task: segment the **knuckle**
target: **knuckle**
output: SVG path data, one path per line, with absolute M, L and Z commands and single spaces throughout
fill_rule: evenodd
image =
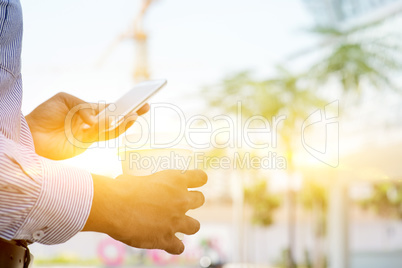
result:
M 169 245 L 171 241 L 172 237 L 173 230 L 169 230 L 171 231 L 165 233 L 163 236 L 163 241 L 165 245 Z
M 179 226 L 181 221 L 181 217 L 177 216 L 179 215 L 174 215 L 176 216 L 173 216 L 171 220 L 172 222 L 172 227 L 175 226 Z M 170 232 L 173 232 L 173 228 L 171 228 Z
M 165 195 L 163 196 L 169 199 L 170 201 L 174 201 L 180 204 L 183 200 L 184 199 L 183 197 L 184 195 L 182 189 L 179 188 L 176 184 L 172 183 L 162 183 L 161 186 L 161 188 Z
M 181 207 L 185 209 L 186 211 L 189 206 L 191 201 L 189 200 L 191 199 L 185 198 L 187 199 L 183 199 L 183 201 L 181 203 Z
M 177 198 L 177 202 L 176 205 L 178 209 L 180 212 L 185 211 L 186 211 L 190 203 L 191 202 L 189 198 L 179 198 L 178 200 Z
M 170 177 L 168 178 L 178 186 L 181 186 L 185 184 L 185 178 L 183 174 L 180 170 L 175 170 L 171 169 L 173 170 L 167 170 L 168 173 L 166 175 Z
M 80 103 L 77 103 L 76 107 L 77 106 L 79 107 L 81 112 L 84 112 L 91 113 L 93 109 L 92 110 L 92 105 L 89 103 L 84 102 Z
M 59 98 L 67 98 L 65 97 L 69 96 L 69 94 L 65 92 L 60 92 L 55 95 L 55 96 Z
M 175 177 L 174 170 L 164 170 L 157 173 L 161 174 L 159 175 L 166 176 L 166 179 L 169 180 L 173 180 Z

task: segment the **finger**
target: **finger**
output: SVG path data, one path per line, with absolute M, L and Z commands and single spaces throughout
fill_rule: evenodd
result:
M 177 231 L 183 233 L 187 235 L 191 235 L 197 233 L 200 229 L 200 222 L 195 219 L 186 215 L 185 214 L 184 218 L 177 227 Z
M 203 186 L 207 181 L 207 175 L 204 171 L 200 170 L 185 170 L 183 174 L 186 180 L 187 187 L 190 188 L 195 188 Z
M 132 126 L 137 119 L 138 117 L 138 115 L 134 113 L 135 114 L 132 114 L 125 116 L 123 120 L 120 125 L 119 125 L 117 129 L 118 131 L 119 132 L 115 133 L 117 137 L 124 133 L 128 128 Z
M 138 109 L 136 113 L 139 115 L 142 115 L 148 112 L 150 108 L 150 105 L 147 103 L 145 104 L 139 109 Z
M 92 105 L 88 103 L 86 103 L 79 105 L 83 108 L 80 108 L 79 113 L 80 116 L 85 123 L 91 126 L 96 124 L 97 122 L 96 115 L 95 117 L 96 112 L 95 111 L 92 107 Z
M 95 104 L 96 106 L 95 110 L 97 114 L 105 109 L 109 104 L 107 104 L 103 102 L 98 102 L 100 103 Z
M 96 122 L 95 111 L 92 104 L 86 102 L 72 95 L 62 92 L 57 94 L 57 97 L 61 99 L 66 105 L 69 110 L 77 106 L 79 106 L 79 110 L 78 112 L 80 116 L 85 123 L 90 125 L 94 125 Z
M 189 191 L 189 198 L 188 209 L 195 209 L 201 207 L 205 202 L 205 198 L 204 196 L 201 192 L 197 191 Z
M 109 115 L 107 109 L 107 108 L 110 104 L 100 102 L 96 104 L 92 104 L 96 107 L 94 107 L 97 122 L 96 126 L 99 134 L 99 140 L 108 140 L 105 138 L 106 134 L 109 135 L 108 131 L 114 130 L 118 126 L 111 127 L 110 125 L 113 121 L 113 120 Z
M 110 104 L 107 104 L 103 102 L 100 102 L 96 103 L 91 103 L 91 105 L 94 111 L 95 116 L 96 116 L 108 106 Z
M 124 128 L 124 132 L 128 130 L 135 122 L 138 117 L 138 116 L 133 120 L 128 121 Z
M 138 114 L 135 113 L 125 116 L 124 120 L 120 126 L 119 127 L 119 131 L 118 136 L 119 136 L 131 127 L 135 122 L 138 118 Z
M 124 120 L 115 128 L 106 132 L 105 135 L 102 135 L 104 140 L 107 140 L 116 138 L 122 134 L 131 126 L 132 126 L 138 117 L 138 115 L 136 114 L 132 114 L 129 116 L 124 118 Z
M 182 253 L 183 252 L 185 248 L 184 245 L 176 236 L 172 235 L 172 238 L 167 241 L 163 248 L 168 253 L 177 255 Z

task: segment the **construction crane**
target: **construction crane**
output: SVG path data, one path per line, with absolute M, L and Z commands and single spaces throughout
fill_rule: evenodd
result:
M 139 13 L 134 21 L 134 26 L 133 37 L 135 41 L 136 48 L 135 61 L 135 66 L 133 76 L 135 81 L 140 81 L 144 80 L 149 79 L 148 61 L 147 42 L 147 35 L 143 26 L 144 17 L 149 7 L 153 0 L 143 0 L 142 6 Z
M 156 0 L 143 0 L 139 12 L 135 18 L 133 23 L 131 27 L 125 32 L 117 37 L 112 43 L 106 51 L 100 60 L 99 65 L 101 65 L 111 53 L 119 43 L 127 39 L 134 40 L 135 45 L 134 62 L 134 66 L 133 79 L 137 82 L 149 79 L 150 75 L 149 71 L 148 58 L 147 42 L 148 36 L 144 28 L 144 19 L 147 12 L 150 6 Z

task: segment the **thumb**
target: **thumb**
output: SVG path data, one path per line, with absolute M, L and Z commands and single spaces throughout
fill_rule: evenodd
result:
M 86 102 L 72 95 L 65 93 L 59 93 L 58 95 L 66 105 L 69 110 L 79 105 L 78 109 L 78 113 L 82 119 L 85 123 L 92 126 L 96 123 L 96 118 L 95 116 L 96 112 L 94 108 L 94 105 Z
M 87 124 L 91 126 L 96 124 L 97 123 L 97 119 L 95 115 L 96 113 L 93 107 L 90 103 L 81 103 L 83 104 L 79 104 L 80 108 L 79 110 L 79 114 L 83 121 Z

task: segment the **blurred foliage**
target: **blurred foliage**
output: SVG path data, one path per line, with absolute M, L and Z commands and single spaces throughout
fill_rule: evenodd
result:
M 222 158 L 227 157 L 228 154 L 226 149 L 225 148 L 219 149 L 221 148 L 214 148 L 210 150 L 209 150 L 204 153 L 204 163 L 199 163 L 200 166 L 198 168 L 202 167 L 203 168 L 210 168 L 214 169 L 216 165 L 219 165 L 219 160 L 220 162 Z
M 315 222 L 314 223 L 314 233 L 315 237 L 321 237 L 325 236 L 326 232 L 326 217 L 328 210 L 328 197 L 329 193 L 328 188 L 323 179 L 304 179 L 299 195 L 299 199 L 304 209 L 313 213 Z
M 327 27 L 317 26 L 308 31 L 317 37 L 322 41 L 318 45 L 299 51 L 288 58 L 288 60 L 293 60 L 299 57 L 303 57 L 310 54 L 317 54 L 317 51 L 323 55 L 316 60 L 309 69 L 306 74 L 316 86 L 325 86 L 328 82 L 338 81 L 343 93 L 356 92 L 358 97 L 362 91 L 363 81 L 369 84 L 374 88 L 379 90 L 390 89 L 399 89 L 391 80 L 392 75 L 397 75 L 402 69 L 402 47 L 401 43 L 402 35 L 397 31 L 388 31 L 382 27 L 383 23 L 390 17 L 386 17 L 352 27 Z
M 299 195 L 300 201 L 304 209 L 310 212 L 312 216 L 313 226 L 314 248 L 314 254 L 312 254 L 313 259 L 314 260 L 310 261 L 310 256 L 306 254 L 306 263 L 310 263 L 313 267 L 318 268 L 322 268 L 327 267 L 327 264 L 324 247 L 325 247 L 325 241 L 327 222 L 328 203 L 329 191 L 327 182 L 324 178 L 316 179 L 311 179 L 304 179 L 301 190 Z
M 250 71 L 239 72 L 224 79 L 219 85 L 207 87 L 203 92 L 209 105 L 226 113 L 237 114 L 241 102 L 242 117 L 247 118 L 256 115 L 261 115 L 269 120 L 276 116 L 286 115 L 286 119 L 280 125 L 278 129 L 279 139 L 282 144 L 281 148 L 286 155 L 289 174 L 294 171 L 292 154 L 297 131 L 301 131 L 299 125 L 315 110 L 321 108 L 328 102 L 324 99 L 329 95 L 327 90 L 339 90 L 342 96 L 348 96 L 352 93 L 359 98 L 365 90 L 372 88 L 379 90 L 389 89 L 398 90 L 391 78 L 402 70 L 402 45 L 400 32 L 388 33 L 379 29 L 387 18 L 346 29 L 317 27 L 309 31 L 319 37 L 321 41 L 318 45 L 301 51 L 288 58 L 288 63 L 298 57 L 314 54 L 316 60 L 304 69 L 295 73 L 281 66 L 277 67 L 276 73 L 265 79 L 259 79 L 253 76 Z M 325 220 L 328 207 L 328 194 L 326 186 L 308 180 L 302 187 L 300 200 L 304 207 L 315 214 L 315 233 L 317 245 L 317 256 L 322 260 L 314 267 L 324 267 L 326 260 L 318 248 L 322 246 L 321 241 L 325 235 Z M 254 212 L 253 221 L 258 224 L 267 225 L 272 224 L 272 212 L 280 205 L 273 196 L 268 193 L 266 182 L 261 181 L 245 191 L 245 201 L 253 206 Z M 394 214 L 402 219 L 401 189 L 385 191 L 382 187 L 378 187 L 371 199 L 366 201 L 365 206 L 374 208 L 380 213 Z M 393 196 L 397 196 L 392 202 L 388 199 L 391 191 Z M 286 267 L 294 267 L 291 257 Z M 321 92 L 324 97 L 319 97 Z M 293 255 L 289 250 L 289 256 Z
M 318 204 L 323 211 L 327 211 L 328 207 L 328 189 L 326 185 L 323 180 L 311 179 L 304 179 L 301 190 L 299 195 L 301 203 L 305 209 L 309 210 L 313 210 Z
M 223 80 L 221 84 L 213 87 L 208 87 L 203 90 L 209 105 L 230 114 L 236 114 L 239 108 L 238 106 L 241 102 L 241 117 L 246 118 L 258 115 L 265 117 L 268 120 L 275 120 L 275 117 L 284 115 L 287 119 L 278 124 L 277 132 L 279 139 L 282 143 L 287 159 L 288 167 L 292 168 L 292 159 L 291 155 L 294 137 L 297 130 L 301 130 L 297 126 L 301 124 L 317 107 L 323 106 L 326 102 L 321 98 L 309 87 L 305 80 L 305 76 L 298 76 L 293 74 L 284 67 L 277 66 L 278 75 L 270 79 L 255 79 L 250 71 L 246 71 L 235 74 Z
M 382 20 L 346 29 L 317 27 L 310 30 L 313 34 L 318 35 L 323 42 L 317 46 L 297 53 L 289 58 L 290 60 L 313 53 L 319 56 L 310 66 L 306 66 L 304 70 L 295 73 L 280 65 L 276 69 L 276 73 L 267 79 L 256 79 L 250 71 L 242 71 L 227 77 L 218 85 L 205 88 L 203 92 L 209 105 L 228 113 L 237 114 L 240 102 L 242 115 L 245 119 L 258 114 L 268 119 L 285 114 L 286 118 L 280 125 L 279 135 L 283 143 L 286 154 L 290 153 L 295 132 L 300 130 L 299 126 L 315 109 L 323 107 L 328 101 L 319 96 L 318 92 L 333 89 L 329 84 L 337 85 L 343 94 L 354 93 L 358 96 L 365 90 L 367 85 L 378 90 L 391 89 L 399 89 L 393 83 L 391 77 L 402 70 L 402 46 L 400 41 L 402 36 L 398 33 L 385 33 L 381 34 L 381 30 L 375 32 L 376 27 L 381 27 Z M 293 162 L 289 159 L 290 167 Z
M 379 31 L 373 31 L 373 27 L 377 27 L 384 21 L 377 21 L 349 29 L 344 30 L 337 28 L 316 27 L 310 31 L 325 40 L 324 44 L 330 48 L 323 58 L 322 58 L 313 65 L 308 72 L 309 76 L 319 85 L 324 85 L 332 79 L 339 81 L 343 92 L 355 92 L 359 94 L 362 92 L 362 82 L 368 82 L 373 88 L 381 90 L 388 88 L 394 90 L 398 88 L 392 83 L 390 77 L 402 70 L 402 46 L 400 41 L 402 36 L 398 33 L 386 33 L 375 36 Z M 303 54 L 316 52 L 317 48 L 312 50 L 303 52 Z
M 77 266 L 77 265 L 88 266 L 97 266 L 101 265 L 101 264 L 100 260 L 96 259 L 83 259 L 73 254 L 62 254 L 49 258 L 41 258 L 35 257 L 34 260 L 34 264 L 37 265 L 42 265 L 46 266 L 55 265 Z
M 288 116 L 288 118 L 294 122 L 297 118 L 301 117 L 305 118 L 312 107 L 323 104 L 323 100 L 313 93 L 309 87 L 303 86 L 303 76 L 296 76 L 282 66 L 277 66 L 278 75 L 271 79 L 255 79 L 250 71 L 239 72 L 224 79 L 221 84 L 214 87 L 208 87 L 204 89 L 208 102 L 212 107 L 216 107 L 233 114 L 237 113 L 238 105 L 240 101 L 242 105 L 242 115 L 245 119 L 255 115 L 261 115 L 267 118 L 284 114 Z
M 266 226 L 270 226 L 273 222 L 273 214 L 276 209 L 280 206 L 280 199 L 277 195 L 273 195 L 269 190 L 267 181 L 263 179 L 259 179 L 256 183 L 249 187 L 244 189 L 244 197 L 245 203 L 250 205 L 253 209 L 252 222 L 257 225 Z
M 210 106 L 221 110 L 226 113 L 235 114 L 239 112 L 239 102 L 241 105 L 241 116 L 244 118 L 249 118 L 256 115 L 262 116 L 269 120 L 275 121 L 275 117 L 286 116 L 286 120 L 282 121 L 275 130 L 278 140 L 282 144 L 281 148 L 285 155 L 287 163 L 287 169 L 290 174 L 294 171 L 293 158 L 293 150 L 296 133 L 301 130 L 301 125 L 306 118 L 315 110 L 325 104 L 325 101 L 319 97 L 306 79 L 306 75 L 296 75 L 291 72 L 282 66 L 277 66 L 277 76 L 269 79 L 255 79 L 250 72 L 240 72 L 223 80 L 221 84 L 215 87 L 209 87 L 204 90 L 204 94 Z M 266 226 L 273 224 L 273 211 L 279 207 L 279 200 L 267 192 L 267 183 L 263 181 L 257 183 L 251 188 L 245 190 L 245 202 L 249 204 L 253 207 L 253 223 Z M 294 260 L 291 250 L 289 250 L 288 263 L 288 267 L 295 267 Z M 294 248 L 293 241 L 290 241 L 290 248 Z M 288 223 L 294 226 L 294 222 Z
M 402 219 L 402 182 L 399 181 L 395 182 L 390 181 L 388 182 L 384 182 L 373 185 L 373 189 L 372 193 L 370 197 L 366 199 L 361 201 L 360 204 L 364 209 L 371 210 L 383 217 L 392 218 Z
M 254 173 L 259 170 L 254 169 L 250 166 L 244 165 L 243 170 L 242 170 L 241 159 L 252 159 L 260 156 L 252 150 L 237 149 L 234 153 L 229 150 L 225 148 L 213 148 L 209 150 L 204 152 L 203 151 L 204 161 L 206 161 L 202 163 L 202 167 L 216 169 L 217 167 L 222 168 L 227 167 L 236 168 L 238 171 L 246 171 L 250 173 Z M 227 164 L 221 165 L 224 161 L 225 158 Z M 201 163 L 198 164 L 201 166 Z

